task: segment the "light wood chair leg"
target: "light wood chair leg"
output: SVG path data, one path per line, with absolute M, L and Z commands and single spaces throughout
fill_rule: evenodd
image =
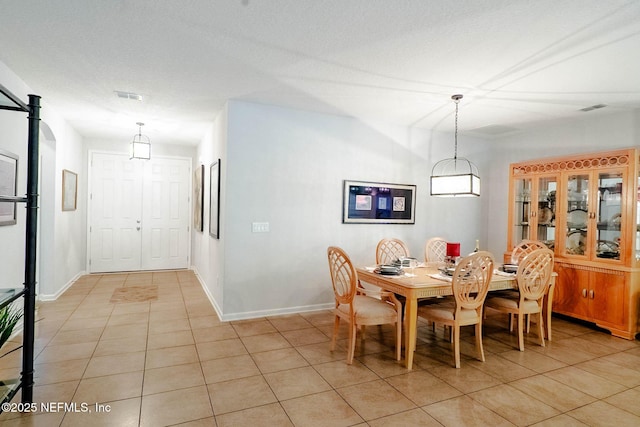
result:
M 538 314 L 538 329 L 537 333 L 539 338 L 540 344 L 543 347 L 545 347 L 544 330 L 544 319 L 542 311 L 541 310 Z
M 545 302 L 544 307 L 546 315 L 546 324 L 547 340 L 551 341 L 552 339 L 551 321 L 552 315 L 552 306 L 555 287 L 555 284 L 550 285 L 550 286 L 544 302 Z
M 458 325 L 454 325 L 456 326 L 452 326 L 453 332 L 454 355 L 454 363 L 456 368 L 460 368 L 460 326 Z
M 402 322 L 399 318 L 396 324 L 396 360 L 399 361 L 401 360 L 402 338 L 402 334 L 403 324 Z
M 336 341 L 339 330 L 340 319 L 339 315 L 335 317 L 333 335 L 331 344 L 330 351 L 334 351 L 335 349 Z
M 478 356 L 481 361 L 485 362 L 485 358 L 483 349 L 482 338 L 482 325 L 483 324 L 479 323 L 475 325 L 476 344 L 476 348 Z
M 350 325 L 349 334 L 349 347 L 347 359 L 347 362 L 350 366 L 353 362 L 355 351 L 356 338 L 357 332 L 357 326 L 354 322 L 354 324 Z
M 520 312 L 517 317 L 517 321 L 518 325 L 517 324 L 518 332 L 518 337 L 519 349 L 520 351 L 524 351 L 524 336 L 523 338 L 524 327 L 523 322 L 524 324 L 524 315 Z

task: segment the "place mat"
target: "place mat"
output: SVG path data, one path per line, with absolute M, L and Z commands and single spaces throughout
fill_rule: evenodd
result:
M 452 281 L 452 277 L 447 276 L 437 273 L 435 274 L 429 274 L 429 276 L 435 279 L 441 280 L 445 281 L 450 282 Z
M 510 277 L 514 277 L 517 275 L 514 273 L 508 273 L 500 270 L 494 269 L 493 275 L 494 274 L 501 276 Z
M 156 301 L 158 298 L 158 285 L 150 285 L 148 286 L 131 286 L 116 288 L 110 300 L 111 303 L 120 303 L 137 302 Z

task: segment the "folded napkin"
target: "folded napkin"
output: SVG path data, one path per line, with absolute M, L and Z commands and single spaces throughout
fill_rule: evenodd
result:
M 495 268 L 493 273 L 500 276 L 510 277 L 514 277 L 517 275 L 514 273 L 509 273 L 496 269 Z
M 429 274 L 429 276 L 435 279 L 441 280 L 445 281 L 450 282 L 452 281 L 452 277 L 446 276 L 442 274 L 438 273 L 434 274 Z

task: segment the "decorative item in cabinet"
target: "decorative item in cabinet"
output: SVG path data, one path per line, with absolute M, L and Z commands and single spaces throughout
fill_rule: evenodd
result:
M 527 161 L 510 165 L 509 223 L 506 256 L 521 239 L 542 240 L 554 249 L 558 276 L 553 311 L 594 323 L 619 337 L 633 339 L 640 330 L 638 307 L 640 303 L 640 149 L 630 148 L 621 150 Z M 519 202 L 518 192 L 528 185 L 531 193 L 531 207 L 538 207 L 529 216 L 528 227 L 519 226 L 522 212 L 515 208 Z M 544 188 L 546 181 L 553 181 L 553 188 Z M 549 212 L 544 208 L 550 208 L 554 218 L 548 222 Z

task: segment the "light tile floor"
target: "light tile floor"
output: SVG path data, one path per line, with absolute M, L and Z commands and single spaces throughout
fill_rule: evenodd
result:
M 359 343 L 356 362 L 346 366 L 346 329 L 342 328 L 338 351 L 329 352 L 333 316 L 327 311 L 233 322 L 220 322 L 194 275 L 190 270 L 131 274 L 90 275 L 82 277 L 56 301 L 38 304 L 34 396 L 37 402 L 73 402 L 87 405 L 91 412 L 53 411 L 28 414 L 2 413 L 0 423 L 4 426 L 153 426 L 176 425 L 203 426 L 523 426 L 640 426 L 640 343 L 617 338 L 575 322 L 553 318 L 553 341 L 543 348 L 527 337 L 525 352 L 517 351 L 515 336 L 508 333 L 504 316 L 489 313 L 484 329 L 485 363 L 476 360 L 471 329 L 464 334 L 461 369 L 453 369 L 451 351 L 443 329 L 421 324 L 414 371 L 409 372 L 393 359 L 393 333 L 391 327 L 369 327 L 366 340 Z M 124 287 L 145 287 L 151 295 L 136 294 L 143 302 L 110 302 L 115 290 Z M 0 378 L 15 376 L 20 370 L 20 351 L 0 359 Z M 18 340 L 3 347 L 3 352 L 18 345 Z M 109 411 L 96 412 L 96 404 Z

